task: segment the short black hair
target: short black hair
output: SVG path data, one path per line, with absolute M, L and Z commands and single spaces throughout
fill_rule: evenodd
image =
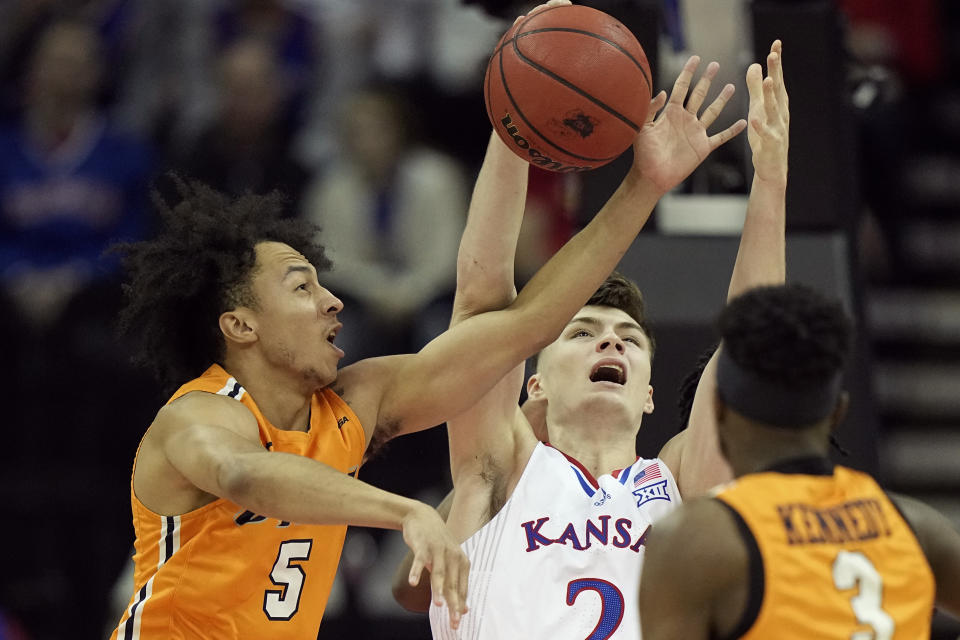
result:
M 262 195 L 247 194 L 234 199 L 200 182 L 169 175 L 181 200 L 172 208 L 156 189 L 151 195 L 163 221 L 161 231 L 150 240 L 115 245 L 112 250 L 121 253 L 126 279 L 123 288 L 126 300 L 119 319 L 120 330 L 131 339 L 135 350 L 134 360 L 151 368 L 165 388 L 181 384 L 199 375 L 213 363 L 223 361 L 225 344 L 218 322 L 220 314 L 240 306 L 257 306 L 251 284 L 256 259 L 255 246 L 264 240 L 285 243 L 303 255 L 320 272 L 332 267 L 317 239 L 319 228 L 302 220 L 284 217 L 286 198 L 278 192 Z
M 730 302 L 719 317 L 719 327 L 724 350 L 740 367 L 784 386 L 806 386 L 820 382 L 826 377 L 835 375 L 843 370 L 851 347 L 853 331 L 851 320 L 839 302 L 828 298 L 806 285 L 790 284 L 755 288 L 739 296 Z

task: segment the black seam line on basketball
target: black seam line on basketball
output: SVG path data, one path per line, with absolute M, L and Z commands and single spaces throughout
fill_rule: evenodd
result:
M 513 106 L 516 114 L 529 128 L 533 132 L 542 140 L 559 151 L 577 159 L 589 162 L 606 162 L 618 156 L 612 156 L 605 158 L 594 158 L 582 156 L 574 153 L 554 143 L 541 133 L 525 116 L 513 98 L 509 88 L 503 67 L 503 57 L 501 54 L 499 63 L 501 79 L 504 91 L 508 99 Z
M 640 127 L 631 120 L 613 108 L 589 94 L 567 80 L 550 70 L 537 63 L 523 54 L 516 43 L 516 38 L 514 38 L 514 51 L 519 58 L 535 69 L 587 99 L 623 122 L 636 132 L 639 132 Z M 578 31 L 567 29 L 563 31 L 574 32 Z M 556 31 L 560 29 L 552 29 Z
M 513 98 L 506 81 L 502 66 L 502 55 L 501 57 L 501 79 L 503 87 L 508 99 L 513 107 L 516 115 L 534 133 L 542 140 L 549 145 L 562 153 L 566 154 L 571 157 L 588 162 L 605 162 L 615 158 L 618 156 L 613 156 L 602 158 L 594 158 L 580 155 L 558 145 L 545 136 L 527 119 L 517 103 Z
M 491 104 L 490 96 L 491 94 L 491 80 L 492 70 L 489 69 L 489 65 L 493 64 L 493 58 L 498 54 L 495 52 L 491 59 L 490 63 L 488 65 L 488 69 L 485 75 L 484 88 L 485 104 L 488 109 L 488 113 L 492 114 L 492 110 L 489 108 Z
M 512 30 L 514 31 L 518 31 L 523 28 L 526 23 L 535 18 L 541 15 L 543 15 L 559 8 L 559 6 L 551 7 L 539 11 L 533 15 L 527 15 L 521 23 L 510 27 L 504 35 Z M 517 36 L 515 34 L 513 37 L 503 43 L 500 47 L 496 48 L 491 58 L 493 57 L 511 42 L 513 42 Z
M 521 33 L 511 38 L 511 41 L 537 33 L 552 32 L 565 32 L 586 35 L 594 38 L 606 43 L 615 48 L 634 63 L 643 76 L 652 94 L 652 81 L 642 64 L 627 50 L 617 43 L 596 33 L 580 29 L 565 27 L 546 27 Z

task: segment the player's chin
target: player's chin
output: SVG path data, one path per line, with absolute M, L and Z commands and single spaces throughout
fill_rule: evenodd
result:
M 316 390 L 322 389 L 335 381 L 338 375 L 337 360 L 318 361 L 315 366 L 309 366 L 301 372 L 302 378 L 312 387 Z

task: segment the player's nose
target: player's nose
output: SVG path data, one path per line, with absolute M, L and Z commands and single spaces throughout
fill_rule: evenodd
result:
M 624 353 L 625 349 L 624 342 L 618 338 L 620 337 L 613 336 L 605 337 L 599 341 L 597 351 L 601 352 L 613 349 L 620 353 Z
M 326 315 L 335 315 L 342 312 L 344 306 L 342 301 L 331 292 L 323 287 L 322 292 L 320 307 Z

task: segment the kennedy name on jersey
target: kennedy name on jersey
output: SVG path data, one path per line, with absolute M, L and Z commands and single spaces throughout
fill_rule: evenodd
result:
M 526 551 L 531 552 L 555 544 L 564 545 L 576 550 L 590 549 L 594 542 L 603 546 L 611 545 L 616 548 L 627 549 L 637 553 L 646 540 L 651 525 L 645 526 L 642 532 L 634 531 L 633 522 L 627 518 L 619 518 L 613 524 L 613 531 L 611 536 L 610 515 L 602 515 L 595 519 L 600 523 L 588 518 L 580 530 L 572 521 L 561 526 L 550 523 L 550 517 L 544 517 L 522 523 L 521 527 L 524 533 L 527 546 Z M 558 532 L 559 536 L 551 537 L 547 534 Z

